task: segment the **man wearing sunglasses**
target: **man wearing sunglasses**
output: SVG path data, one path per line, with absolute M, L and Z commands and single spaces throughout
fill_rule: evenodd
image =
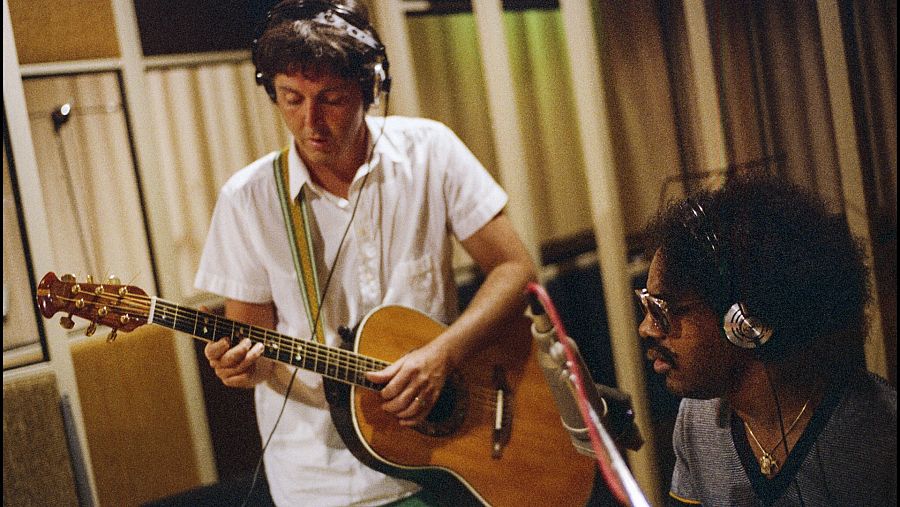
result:
M 866 334 L 865 309 L 869 290 L 862 250 L 848 229 L 844 216 L 831 213 L 825 203 L 803 189 L 773 177 L 735 177 L 719 191 L 703 193 L 667 206 L 647 228 L 652 258 L 646 288 L 634 292 L 644 314 L 639 330 L 655 373 L 664 376 L 667 388 L 682 399 L 672 439 L 676 458 L 669 499 L 672 505 L 897 505 L 896 389 L 864 369 L 863 344 Z

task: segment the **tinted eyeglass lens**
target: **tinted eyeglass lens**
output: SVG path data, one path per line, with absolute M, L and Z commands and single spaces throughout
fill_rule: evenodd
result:
M 644 289 L 642 290 L 636 290 L 635 293 L 645 314 L 649 313 L 655 324 L 664 334 L 668 334 L 670 329 L 669 320 L 665 311 L 661 304 L 662 302 L 652 296 Z
M 663 333 L 668 334 L 670 329 L 667 315 L 656 299 L 652 297 L 648 297 L 645 299 L 647 308 L 658 327 Z

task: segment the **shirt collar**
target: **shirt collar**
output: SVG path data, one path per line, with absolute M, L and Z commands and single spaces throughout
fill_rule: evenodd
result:
M 399 151 L 392 141 L 386 135 L 383 129 L 385 118 L 381 117 L 371 117 L 367 116 L 366 121 L 369 132 L 367 149 L 368 153 L 372 148 L 373 140 L 377 141 L 370 161 L 359 168 L 354 178 L 354 183 L 362 178 L 368 173 L 373 171 L 384 163 L 393 162 L 399 162 L 401 158 Z M 288 162 L 289 166 L 289 191 L 292 198 L 296 199 L 299 195 L 301 188 L 305 185 L 312 183 L 309 171 L 300 157 L 293 137 L 291 137 Z

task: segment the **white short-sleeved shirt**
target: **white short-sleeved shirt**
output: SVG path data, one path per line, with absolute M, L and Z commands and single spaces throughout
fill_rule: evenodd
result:
M 370 164 L 360 167 L 346 200 L 326 192 L 313 184 L 292 142 L 289 158 L 290 192 L 294 198 L 304 189 L 314 218 L 311 226 L 320 284 L 322 289 L 358 197 L 360 201 L 323 303 L 322 315 L 328 345 L 339 345 L 338 326 L 354 327 L 370 309 L 382 304 L 399 304 L 418 309 L 447 324 L 457 315 L 457 293 L 452 274 L 452 235 L 464 241 L 500 212 L 508 201 L 505 193 L 461 141 L 445 125 L 431 120 L 396 117 L 367 119 L 371 139 L 377 139 Z M 310 328 L 300 292 L 273 173 L 274 151 L 239 171 L 221 189 L 194 284 L 199 288 L 235 300 L 253 303 L 275 302 L 278 332 L 309 340 Z M 284 413 L 264 456 L 272 497 L 278 505 L 379 505 L 401 498 L 419 490 L 415 484 L 386 476 L 363 465 L 348 452 L 332 423 L 319 375 L 299 370 Z M 283 402 L 286 377 L 255 387 L 257 417 L 263 441 L 271 432 Z

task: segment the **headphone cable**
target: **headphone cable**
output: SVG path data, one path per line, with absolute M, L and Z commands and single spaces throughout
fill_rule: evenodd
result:
M 390 94 L 385 92 L 384 109 L 384 114 L 380 131 L 371 146 L 366 164 L 367 170 L 360 185 L 349 220 L 342 234 L 336 254 L 322 290 L 321 303 L 318 307 L 313 323 L 309 340 L 313 340 L 315 336 L 315 331 L 319 326 L 321 314 L 331 281 L 346 239 L 357 212 L 363 190 L 372 171 L 371 163 L 374 157 L 375 147 L 384 134 L 387 120 L 388 107 Z M 247 507 L 258 479 L 262 465 L 265 452 L 281 419 L 287 403 L 293 383 L 299 369 L 295 366 L 286 390 L 278 416 L 261 450 L 260 456 L 257 462 L 251 484 L 242 507 Z
M 789 449 L 787 439 L 787 434 L 784 425 L 784 421 L 778 395 L 774 385 L 771 372 L 768 364 L 766 364 L 764 369 L 766 373 L 767 379 L 774 398 L 777 416 L 781 434 L 781 439 L 785 453 L 785 465 L 789 457 Z M 799 503 L 800 503 L 801 507 L 805 507 L 805 504 L 799 484 L 795 476 L 792 481 L 797 491 Z

